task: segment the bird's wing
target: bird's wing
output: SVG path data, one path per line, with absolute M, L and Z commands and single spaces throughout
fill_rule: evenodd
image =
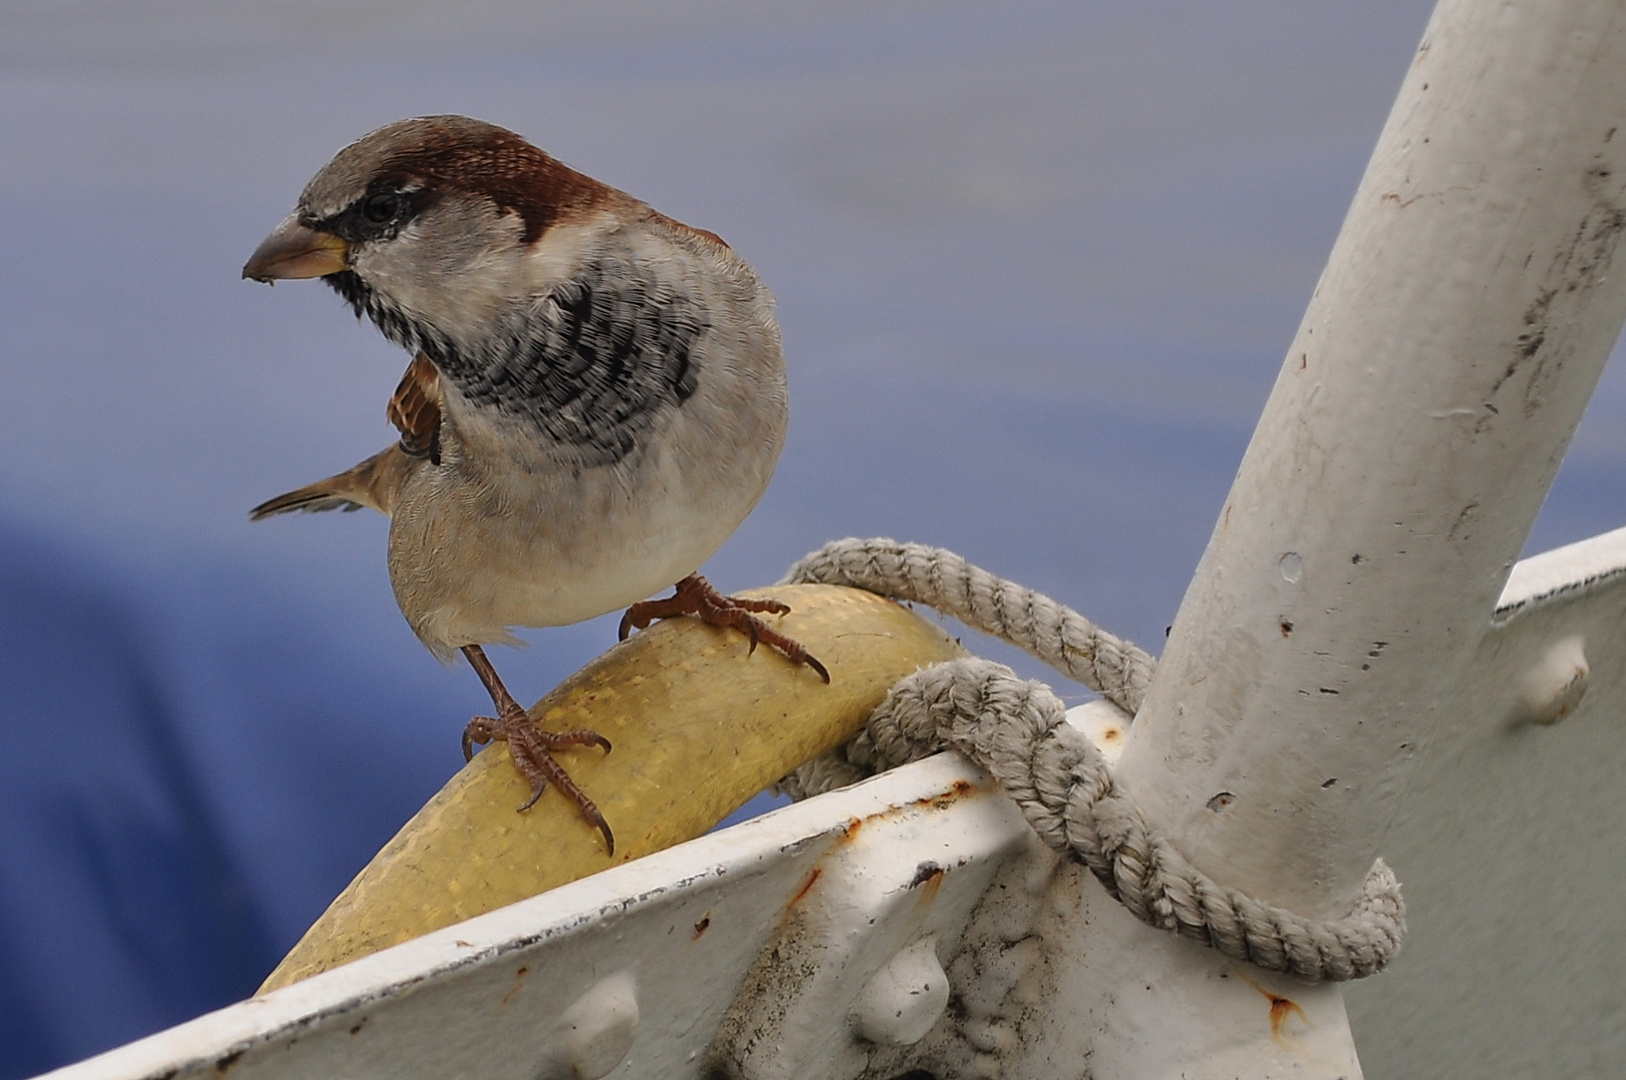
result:
M 398 443 L 339 474 L 269 500 L 250 511 L 250 519 L 255 521 L 278 514 L 295 511 L 316 512 L 338 509 L 353 511 L 365 506 L 388 515 L 392 513 L 402 487 L 410 476 L 423 465 L 423 459 L 411 455 Z
M 438 464 L 441 415 L 441 393 L 439 372 L 424 354 L 419 353 L 408 366 L 387 407 L 388 421 L 401 432 L 400 447 L 408 455 L 419 458 L 427 457 Z

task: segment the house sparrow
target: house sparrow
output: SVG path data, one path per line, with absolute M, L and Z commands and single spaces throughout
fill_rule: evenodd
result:
M 685 226 L 627 195 L 566 167 L 508 130 L 460 116 L 433 116 L 394 122 L 345 147 L 306 187 L 294 212 L 255 250 L 242 275 L 261 282 L 319 276 L 390 339 L 415 354 L 387 410 L 400 441 L 344 473 L 266 502 L 250 513 L 254 519 L 294 510 L 375 508 L 391 517 L 387 563 L 398 605 L 420 640 L 445 662 L 461 650 L 490 692 L 498 716 L 473 718 L 463 736 L 464 750 L 500 738 L 532 788 L 530 807 L 552 781 L 615 846 L 610 826 L 552 754 L 564 746 L 610 744 L 595 732 L 542 732 L 508 692 L 483 652 L 485 643 L 514 643 L 509 627 L 565 625 L 628 606 L 620 636 L 655 619 L 688 613 L 741 630 L 829 680 L 823 664 L 754 616 L 788 611 L 782 603 L 725 598 L 694 572 L 743 521 L 765 490 L 783 446 L 788 415 L 783 357 L 770 294 L 750 267 L 714 234 Z M 676 581 L 673 598 L 637 602 Z

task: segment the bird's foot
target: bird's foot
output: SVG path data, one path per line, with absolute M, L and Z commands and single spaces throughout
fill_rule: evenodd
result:
M 484 745 L 494 739 L 506 742 L 514 765 L 531 786 L 531 796 L 519 810 L 523 812 L 535 804 L 551 782 L 576 806 L 585 818 L 602 832 L 610 854 L 614 854 L 614 837 L 609 825 L 593 801 L 573 780 L 551 752 L 571 746 L 597 745 L 607 753 L 612 749 L 610 741 L 596 732 L 585 730 L 551 732 L 541 729 L 504 688 L 479 645 L 462 647 L 472 665 L 490 690 L 499 713 L 497 717 L 476 716 L 470 721 L 461 737 L 465 760 L 471 760 L 475 745 Z
M 548 732 L 538 727 L 525 711 L 516 706 L 511 710 L 505 709 L 500 717 L 477 716 L 470 721 L 463 735 L 463 747 L 466 759 L 471 759 L 474 745 L 483 745 L 495 739 L 506 741 L 514 765 L 531 786 L 531 796 L 518 810 L 525 811 L 534 805 L 551 782 L 577 807 L 585 818 L 602 832 L 610 853 L 614 853 L 614 838 L 610 827 L 592 799 L 574 782 L 552 752 L 566 747 L 596 745 L 608 753 L 612 748 L 609 740 L 593 731 Z
M 773 629 L 755 617 L 755 613 L 784 614 L 790 611 L 789 606 L 779 601 L 738 598 L 722 595 L 699 574 L 692 574 L 677 583 L 673 597 L 635 603 L 628 609 L 620 623 L 619 636 L 624 641 L 633 629 L 645 629 L 652 621 L 682 615 L 696 615 L 708 624 L 735 628 L 745 633 L 750 639 L 750 653 L 762 642 L 785 655 L 793 664 L 809 666 L 827 684 L 831 681 L 827 669 L 799 643 Z

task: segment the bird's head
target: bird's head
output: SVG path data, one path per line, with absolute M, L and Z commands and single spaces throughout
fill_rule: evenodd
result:
M 535 293 L 536 261 L 530 257 L 549 230 L 587 219 L 619 193 L 565 166 L 507 129 L 461 116 L 431 116 L 398 121 L 372 132 L 340 151 L 306 186 L 295 210 L 259 246 L 243 269 L 243 277 L 269 283 L 279 279 L 321 277 L 388 336 L 409 349 L 435 352 L 477 344 L 504 311 Z

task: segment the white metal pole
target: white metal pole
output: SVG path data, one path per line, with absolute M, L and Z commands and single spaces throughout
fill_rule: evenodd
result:
M 1626 266 L 1616 262 L 1626 218 L 1626 5 L 1617 0 L 1442 0 L 1429 25 L 1175 623 L 1153 686 L 1121 760 L 1131 793 L 1183 852 L 1217 880 L 1313 917 L 1345 914 L 1380 847 L 1386 824 L 1444 693 L 1470 656 L 1545 495 L 1626 314 Z

